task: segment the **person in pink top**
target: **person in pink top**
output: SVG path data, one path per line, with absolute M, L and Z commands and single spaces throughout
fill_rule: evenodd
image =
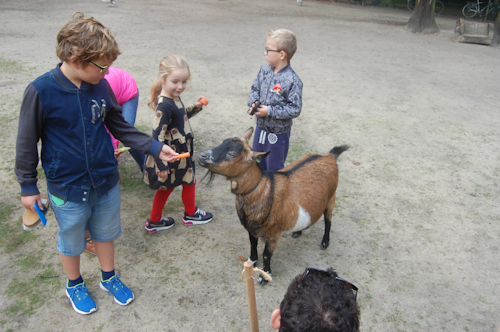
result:
M 126 121 L 132 125 L 136 124 L 135 123 L 139 98 L 139 91 L 135 80 L 127 71 L 113 67 L 108 67 L 109 73 L 104 76 L 110 85 L 116 97 L 119 104 L 122 108 L 122 114 Z M 145 157 L 144 154 L 137 150 L 132 149 L 128 150 L 142 171 Z M 118 141 L 111 136 L 115 150 L 118 146 Z
M 127 71 L 114 67 L 108 67 L 109 74 L 104 75 L 114 93 L 119 104 L 122 108 L 122 114 L 124 118 L 129 124 L 134 125 L 135 123 L 139 97 L 139 91 L 135 79 Z M 132 148 L 129 152 L 137 163 L 142 173 L 145 157 L 145 155 L 141 152 Z M 93 242 L 87 229 L 86 234 L 87 242 L 85 251 L 96 254 Z M 118 157 L 119 153 L 117 154 L 116 149 L 118 149 L 119 141 L 108 131 L 115 151 L 115 155 Z

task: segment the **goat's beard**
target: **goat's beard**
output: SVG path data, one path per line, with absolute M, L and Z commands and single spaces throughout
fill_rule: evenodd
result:
M 205 185 L 205 188 L 211 188 L 213 181 L 216 175 L 216 173 L 214 173 L 209 170 L 208 169 L 205 175 L 204 175 L 200 181 L 201 182 L 203 182 L 208 176 L 208 180 Z

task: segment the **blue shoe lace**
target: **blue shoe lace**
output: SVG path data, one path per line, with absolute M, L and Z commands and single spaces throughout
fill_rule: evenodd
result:
M 134 296 L 131 290 L 121 282 L 119 273 L 105 281 L 103 280 L 101 275 L 101 281 L 100 285 L 101 289 L 108 291 L 108 295 L 113 295 L 115 302 L 121 305 L 126 305 L 130 303 L 134 298 Z
M 97 307 L 95 303 L 87 289 L 85 283 L 81 283 L 75 286 L 66 288 L 68 298 L 73 307 L 75 311 L 81 314 L 88 314 L 93 312 L 97 310 Z

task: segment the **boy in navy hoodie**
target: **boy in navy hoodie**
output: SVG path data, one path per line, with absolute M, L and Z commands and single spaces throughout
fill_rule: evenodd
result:
M 101 269 L 100 288 L 113 295 L 115 302 L 121 305 L 128 305 L 134 298 L 133 293 L 114 272 L 114 240 L 121 235 L 119 177 L 113 147 L 105 127 L 125 145 L 169 162 L 177 161 L 176 153 L 169 147 L 158 142 L 127 123 L 122 116 L 121 108 L 104 76 L 113 62 L 121 53 L 115 40 L 108 29 L 91 17 L 86 17 L 80 12 L 75 12 L 69 22 L 62 28 L 57 37 L 57 54 L 62 62 L 53 69 L 32 82 L 25 91 L 20 113 L 16 152 L 15 172 L 21 187 L 22 205 L 34 211 L 35 204 L 43 208 L 37 186 L 37 167 L 39 160 L 37 144 L 41 139 L 41 159 L 47 182 L 50 204 L 54 212 L 59 227 L 57 247 L 64 270 L 67 275 L 66 294 L 75 311 L 81 314 L 90 314 L 98 309 L 87 288 L 80 273 L 80 255 L 86 247 L 85 229 L 88 229 L 94 242 Z

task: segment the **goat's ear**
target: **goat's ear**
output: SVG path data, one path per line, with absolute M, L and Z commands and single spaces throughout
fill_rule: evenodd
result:
M 242 138 L 248 141 L 252 135 L 254 130 L 253 127 L 251 127 L 245 131 L 241 138 Z
M 266 151 L 268 152 L 252 152 L 252 156 L 251 158 L 252 160 L 256 160 L 258 162 L 264 158 L 268 155 L 269 155 L 270 151 Z

